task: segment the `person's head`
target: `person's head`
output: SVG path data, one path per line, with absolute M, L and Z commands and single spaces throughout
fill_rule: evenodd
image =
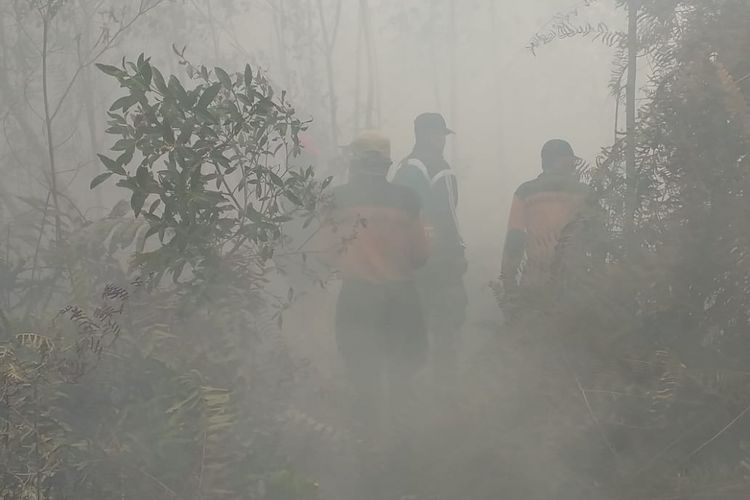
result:
M 391 164 L 391 147 L 390 140 L 380 132 L 375 130 L 367 130 L 360 133 L 349 146 L 351 157 L 350 167 L 353 174 L 361 174 L 385 177 Z
M 414 124 L 416 143 L 419 147 L 425 148 L 443 155 L 445 147 L 447 135 L 455 133 L 447 127 L 446 122 L 442 115 L 438 113 L 424 113 L 416 117 Z
M 546 172 L 574 172 L 579 160 L 575 154 L 570 144 L 566 141 L 558 139 L 554 139 L 545 143 L 541 151 L 542 163 L 542 169 Z

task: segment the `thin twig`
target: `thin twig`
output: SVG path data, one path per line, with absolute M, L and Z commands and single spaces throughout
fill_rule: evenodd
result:
M 57 195 L 56 172 L 54 148 L 52 133 L 52 117 L 50 113 L 47 69 L 49 24 L 51 20 L 50 6 L 48 5 L 46 12 L 40 9 L 40 13 L 42 17 L 43 27 L 42 60 L 42 76 L 44 111 L 44 118 L 47 140 L 48 159 L 51 179 L 50 189 L 52 196 L 53 205 L 55 210 L 55 234 L 56 244 L 60 244 L 61 240 L 61 224 L 59 206 Z
M 648 462 L 636 471 L 631 477 L 636 478 L 652 466 L 658 459 L 688 436 L 707 423 L 708 419 L 705 419 L 700 422 L 683 433 L 674 440 L 660 450 L 648 460 Z
M 147 478 L 161 488 L 166 493 L 173 498 L 178 498 L 178 494 L 170 488 L 163 482 L 157 478 L 146 471 L 137 467 L 128 464 L 124 464 L 129 468 L 141 474 Z
M 747 413 L 750 411 L 750 406 L 748 406 L 733 419 L 717 433 L 711 438 L 705 442 L 685 457 L 684 461 L 687 461 L 697 454 L 717 439 L 729 429 Z
M 619 458 L 617 453 L 610 441 L 604 432 L 601 424 L 599 420 L 594 413 L 592 408 L 587 397 L 586 392 L 583 388 L 577 376 L 576 375 L 575 381 L 580 392 L 582 396 L 590 417 L 594 423 L 603 441 L 615 459 Z
M 157 7 L 165 1 L 163 0 L 156 0 L 152 5 L 144 8 L 142 1 L 137 12 L 131 20 L 119 28 L 106 42 L 99 51 L 98 51 L 85 62 L 80 64 L 69 81 L 52 114 L 51 119 L 54 120 L 60 110 L 78 77 L 84 69 L 95 62 L 108 50 L 114 45 L 115 41 L 137 21 L 141 17 Z

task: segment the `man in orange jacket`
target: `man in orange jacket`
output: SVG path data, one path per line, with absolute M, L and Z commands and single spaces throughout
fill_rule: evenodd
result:
M 521 185 L 515 193 L 511 207 L 503 256 L 501 276 L 505 293 L 511 293 L 516 289 L 547 285 L 550 277 L 557 244 L 564 229 L 580 214 L 586 203 L 589 188 L 580 181 L 575 168 L 580 160 L 576 157 L 570 144 L 564 140 L 555 139 L 547 142 L 542 149 L 542 173 L 535 179 Z
M 382 424 L 379 414 L 387 400 L 391 407 L 403 404 L 410 379 L 423 361 L 427 351 L 427 334 L 423 313 L 414 279 L 415 270 L 426 262 L 428 255 L 428 244 L 420 214 L 420 199 L 411 189 L 389 183 L 385 178 L 390 164 L 390 141 L 376 131 L 361 133 L 351 145 L 350 179 L 348 183 L 333 190 L 332 210 L 323 229 L 325 240 L 329 242 L 329 254 L 343 281 L 336 312 L 336 339 L 351 383 L 356 393 L 356 409 L 358 420 L 373 431 Z

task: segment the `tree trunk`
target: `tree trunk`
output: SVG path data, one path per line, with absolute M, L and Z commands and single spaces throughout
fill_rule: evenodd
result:
M 92 74 L 90 66 L 85 66 L 82 72 L 81 99 L 84 108 L 91 152 L 90 156 L 91 162 L 92 178 L 100 173 L 100 166 L 96 155 L 99 151 L 98 137 L 97 135 L 98 127 L 94 105 L 97 93 L 95 88 L 92 83 Z M 83 47 L 87 49 L 91 46 L 90 21 L 95 12 L 89 12 L 83 2 L 81 2 L 82 15 L 83 21 L 80 28 Z M 98 207 L 103 205 L 102 193 L 101 189 L 95 189 L 94 194 L 95 200 Z M 85 62 L 79 46 L 78 55 L 78 61 L 79 65 L 84 66 Z
M 334 150 L 339 145 L 338 134 L 338 125 L 337 121 L 338 111 L 337 98 L 334 79 L 335 75 L 333 63 L 333 53 L 341 12 L 342 0 L 337 0 L 335 12 L 334 24 L 329 28 L 325 19 L 325 11 L 322 0 L 317 0 L 317 6 L 321 28 L 321 33 L 323 41 L 323 50 L 325 62 L 329 97 L 331 137 Z
M 436 4 L 432 1 L 430 10 L 429 33 L 429 45 L 430 63 L 432 74 L 433 91 L 435 100 L 435 109 L 442 110 L 442 102 L 440 90 L 440 75 L 438 70 L 437 51 L 435 44 L 437 29 L 437 21 L 438 17 Z
M 365 52 L 367 60 L 367 91 L 365 121 L 365 128 L 372 128 L 379 125 L 377 90 L 377 75 L 375 57 L 371 31 L 370 21 L 369 6 L 367 0 L 360 0 L 360 12 L 361 16 L 360 20 L 362 28 Z
M 626 189 L 624 231 L 626 238 L 632 240 L 635 227 L 635 218 L 638 204 L 637 191 L 636 144 L 636 102 L 638 39 L 637 33 L 638 23 L 638 13 L 640 0 L 630 0 L 628 7 L 629 26 L 628 31 L 628 67 L 626 101 L 627 124 L 626 147 Z
M 44 105 L 44 116 L 50 174 L 50 190 L 52 197 L 54 211 L 56 244 L 60 244 L 61 240 L 61 222 L 58 198 L 55 157 L 54 146 L 52 131 L 52 119 L 49 102 L 47 61 L 48 57 L 48 41 L 50 17 L 49 9 L 42 13 L 43 17 L 42 70 L 43 97 Z
M 361 115 L 360 111 L 361 105 L 361 69 L 362 47 L 362 40 L 364 35 L 362 21 L 361 3 L 360 6 L 359 21 L 358 25 L 355 58 L 355 80 L 354 103 L 354 127 L 356 133 L 361 129 Z
M 287 31 L 285 5 L 284 0 L 279 0 L 277 8 L 273 10 L 274 25 L 277 43 L 277 48 L 283 81 L 283 84 L 286 89 L 291 90 L 291 76 L 288 64 L 287 55 L 287 45 L 286 41 Z
M 449 64 L 450 68 L 450 127 L 458 127 L 458 119 L 457 115 L 458 103 L 458 92 L 457 88 L 458 82 L 457 53 L 456 0 L 449 0 L 450 45 L 449 50 L 449 54 L 450 60 Z M 459 156 L 459 146 L 458 141 L 454 136 L 451 151 L 451 163 L 455 166 Z

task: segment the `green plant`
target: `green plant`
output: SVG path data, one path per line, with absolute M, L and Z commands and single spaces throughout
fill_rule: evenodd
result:
M 194 68 L 184 58 L 182 62 L 199 85 L 187 91 L 176 77 L 166 78 L 141 55 L 136 63 L 124 63 L 122 68 L 99 65 L 101 70 L 117 79 L 129 93 L 111 105 L 108 133 L 119 137 L 113 148 L 118 154 L 117 158 L 100 157 L 108 171 L 93 179 L 92 188 L 112 175 L 119 177 L 118 185 L 131 191 L 131 206 L 136 216 L 142 215 L 151 225 L 145 239 L 158 236 L 157 249 L 137 255 L 137 264 L 146 272 L 156 273 L 157 279 L 167 273 L 177 282 L 187 268 L 191 271 L 190 282 L 237 279 L 253 282 L 281 239 L 281 225 L 297 216 L 308 216 L 314 212 L 320 192 L 311 169 L 295 169 L 288 165 L 289 158 L 301 152 L 297 133 L 306 125 L 294 117 L 294 109 L 285 99 L 285 92 L 278 99 L 262 74 L 246 66 L 244 73 L 232 75 L 217 67 L 212 73 L 205 67 Z M 231 262 L 231 274 L 224 267 Z
M 56 244 L 52 210 L 44 201 L 29 199 L 31 227 L 27 234 L 14 226 L 5 245 L 2 271 L 13 279 L 3 282 L 0 333 L 0 469 L 3 498 L 225 498 L 314 500 L 319 496 L 315 483 L 296 475 L 279 449 L 280 416 L 287 410 L 283 381 L 296 369 L 284 346 L 274 336 L 279 300 L 268 294 L 268 272 L 278 248 L 286 244 L 285 223 L 302 215 L 312 220 L 323 186 L 314 181 L 311 170 L 294 170 L 286 163 L 298 147 L 296 132 L 301 126 L 282 97 L 278 102 L 261 74 L 230 75 L 216 69 L 220 82 L 205 82 L 178 99 L 173 95 L 144 109 L 136 79 L 156 70 L 143 58 L 119 76 L 134 88 L 139 113 L 111 113 L 110 133 L 121 134 L 115 149 L 126 156 L 103 161 L 130 191 L 130 202 L 118 203 L 107 217 L 89 222 L 80 214 L 60 213 L 63 240 Z M 190 134 L 188 143 L 175 144 L 153 133 L 153 125 L 175 117 L 184 117 L 180 130 Z M 240 79 L 255 82 L 242 98 L 236 97 Z M 183 61 L 188 71 L 199 79 L 209 73 Z M 237 105 L 247 112 L 232 112 L 231 99 L 252 103 Z M 215 101 L 194 107 L 213 92 Z M 106 294 L 98 300 L 91 296 L 103 286 Z M 230 164 L 211 154 L 221 150 Z M 176 78 L 170 78 L 172 88 L 183 88 Z M 110 283 L 133 282 L 122 288 Z M 113 109 L 122 110 L 123 99 Z M 158 169 L 162 159 L 168 168 Z M 129 156 L 138 166 L 124 161 Z
M 625 172 L 626 142 L 620 138 L 604 152 L 589 174 L 599 211 L 576 222 L 558 245 L 558 265 L 545 307 L 567 358 L 568 382 L 581 396 L 565 406 L 571 414 L 583 408 L 588 420 L 587 430 L 568 440 L 568 445 L 588 451 L 576 459 L 592 464 L 592 471 L 579 471 L 581 480 L 602 494 L 617 498 L 656 498 L 693 492 L 716 498 L 742 498 L 747 487 L 744 470 L 746 427 L 742 424 L 750 406 L 746 370 L 748 347 L 748 272 L 746 259 L 750 238 L 743 220 L 747 210 L 749 129 L 748 88 L 740 84 L 749 69 L 741 50 L 750 40 L 744 27 L 750 18 L 747 2 L 728 0 L 713 2 L 641 2 L 639 18 L 639 51 L 654 64 L 633 134 L 637 141 L 635 171 Z M 593 467 L 596 462 L 610 464 L 607 472 Z

